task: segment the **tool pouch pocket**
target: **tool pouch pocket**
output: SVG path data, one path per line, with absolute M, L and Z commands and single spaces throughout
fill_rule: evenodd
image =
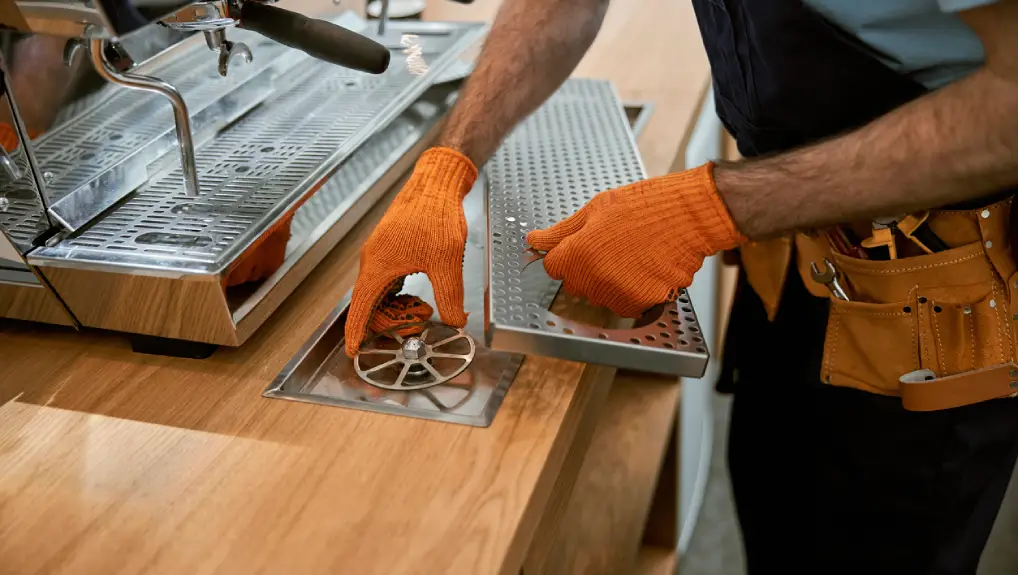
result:
M 889 395 L 898 395 L 900 376 L 919 369 L 929 369 L 939 377 L 962 373 L 1015 360 L 1014 345 L 1009 321 L 1010 313 L 1006 290 L 980 243 L 971 244 L 937 253 L 889 261 L 861 260 L 833 253 L 833 261 L 843 276 L 843 283 L 852 301 L 832 300 L 825 345 L 822 379 L 828 383 Z
M 902 374 L 919 369 L 918 346 L 918 327 L 913 304 L 908 300 L 892 303 L 847 302 L 832 298 L 826 335 L 822 368 L 822 379 L 827 383 L 883 394 L 892 393 L 897 387 L 897 378 Z

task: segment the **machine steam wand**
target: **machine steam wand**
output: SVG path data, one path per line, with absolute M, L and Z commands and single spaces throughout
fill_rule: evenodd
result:
M 112 47 L 108 40 L 94 39 L 89 42 L 90 59 L 96 71 L 107 81 L 130 88 L 158 93 L 168 98 L 173 108 L 176 132 L 179 148 L 186 194 L 193 197 L 198 196 L 199 189 L 193 141 L 187 105 L 180 93 L 175 87 L 163 81 L 143 75 L 117 71 L 106 55 L 106 47 Z

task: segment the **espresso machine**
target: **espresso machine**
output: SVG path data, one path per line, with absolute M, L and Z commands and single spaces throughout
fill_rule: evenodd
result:
M 64 89 L 54 85 L 18 90 L 18 60 L 4 61 L 2 117 L 13 136 L 0 151 L 0 317 L 128 333 L 136 351 L 191 356 L 208 355 L 217 345 L 239 346 L 259 327 L 393 182 L 405 173 L 417 153 L 433 139 L 486 27 L 479 23 L 367 22 L 350 11 L 326 19 L 311 18 L 262 1 L 104 0 L 16 0 L 0 7 L 0 25 L 20 36 L 14 49 L 37 38 L 60 39 L 63 66 L 88 69 L 105 81 L 95 92 L 62 105 L 51 125 L 32 128 L 20 112 L 39 91 Z M 233 282 L 237 269 L 279 235 L 281 226 L 286 228 L 274 271 L 255 281 Z M 172 37 L 146 52 L 145 39 Z

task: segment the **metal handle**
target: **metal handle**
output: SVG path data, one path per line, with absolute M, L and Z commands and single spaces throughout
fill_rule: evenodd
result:
M 245 28 L 259 33 L 287 46 L 303 51 L 312 56 L 340 66 L 379 75 L 389 67 L 390 53 L 387 48 L 375 41 L 342 27 L 323 20 L 313 19 L 291 11 L 253 1 L 243 3 L 241 11 L 241 25 Z
M 128 88 L 149 91 L 161 94 L 168 98 L 173 108 L 176 132 L 186 193 L 191 197 L 199 196 L 199 187 L 192 134 L 187 106 L 182 96 L 176 88 L 161 80 L 141 75 L 117 71 L 106 57 L 105 50 L 108 41 L 100 40 L 91 40 L 89 44 L 90 57 L 94 67 L 99 75 L 108 81 Z
M 20 179 L 22 175 L 21 170 L 10 156 L 5 148 L 0 143 L 0 165 L 11 183 Z M 5 209 L 0 211 L 6 211 Z

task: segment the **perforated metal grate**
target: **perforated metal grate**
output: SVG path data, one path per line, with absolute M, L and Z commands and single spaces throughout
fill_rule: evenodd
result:
M 29 163 L 23 147 L 19 147 L 10 153 L 11 159 L 20 169 L 23 175 L 21 179 L 5 188 L 0 190 L 0 224 L 23 253 L 30 248 L 33 240 L 49 227 L 43 212 L 43 206 L 31 176 Z
M 296 211 L 291 228 L 292 237 L 304 237 L 338 208 L 357 199 L 367 182 L 372 182 L 395 161 L 394 155 L 401 155 L 417 141 L 424 126 L 431 126 L 438 118 L 439 108 L 433 102 L 419 101 L 384 129 L 374 135 L 349 158 L 326 184 Z M 287 246 L 295 250 L 297 246 L 292 243 Z
M 374 77 L 314 60 L 306 60 L 298 71 L 303 80 L 294 83 L 196 150 L 201 192 L 197 199 L 183 194 L 179 167 L 155 177 L 87 229 L 38 254 L 38 258 L 69 258 L 112 264 L 218 272 L 305 193 L 319 184 L 358 146 L 413 102 L 457 55 L 474 42 L 484 28 L 477 25 L 449 25 L 444 33 L 418 38 L 431 71 L 421 76 L 410 73 L 401 47 L 394 52 L 389 72 Z
M 537 262 L 524 271 L 532 257 L 524 240 L 530 230 L 547 227 L 575 213 L 596 194 L 646 177 L 621 103 L 610 83 L 588 80 L 572 80 L 510 135 L 486 167 L 489 185 L 490 281 L 488 341 L 496 349 L 562 357 L 568 359 L 698 375 L 706 365 L 707 351 L 687 297 L 681 293 L 679 301 L 668 304 L 648 325 L 626 330 L 605 330 L 565 320 L 548 311 L 562 283 L 551 280 Z
M 172 110 L 166 98 L 157 94 L 107 85 L 92 95 L 62 111 L 56 125 L 48 132 L 33 142 L 33 149 L 46 183 L 47 197 L 51 205 L 126 161 L 137 160 L 142 167 L 176 147 Z M 237 30 L 230 33 L 236 40 L 250 43 L 257 56 L 251 64 L 233 67 L 229 76 L 223 79 L 218 73 L 216 56 L 197 38 L 175 47 L 172 55 L 168 52 L 139 67 L 137 73 L 155 75 L 178 88 L 189 104 L 192 117 L 253 79 L 270 83 L 272 75 L 292 68 L 307 56 L 251 32 Z M 47 227 L 34 186 L 28 179 L 23 179 L 3 189 L 14 207 L 0 215 L 0 223 L 17 242 L 27 245 Z
M 138 90 L 116 89 L 108 92 L 104 100 L 36 141 L 36 155 L 47 177 L 47 191 L 49 199 L 53 203 L 147 146 L 161 136 L 173 134 L 174 126 L 171 106 L 164 96 Z M 139 69 L 139 73 L 155 75 L 178 89 L 188 103 L 192 114 L 219 100 L 242 84 L 268 70 L 289 69 L 307 56 L 253 33 L 241 30 L 230 30 L 231 38 L 248 43 L 256 56 L 251 64 L 232 66 L 229 75 L 224 78 L 217 73 L 217 57 L 201 42 L 189 42 L 177 57 L 164 63 L 159 61 Z

